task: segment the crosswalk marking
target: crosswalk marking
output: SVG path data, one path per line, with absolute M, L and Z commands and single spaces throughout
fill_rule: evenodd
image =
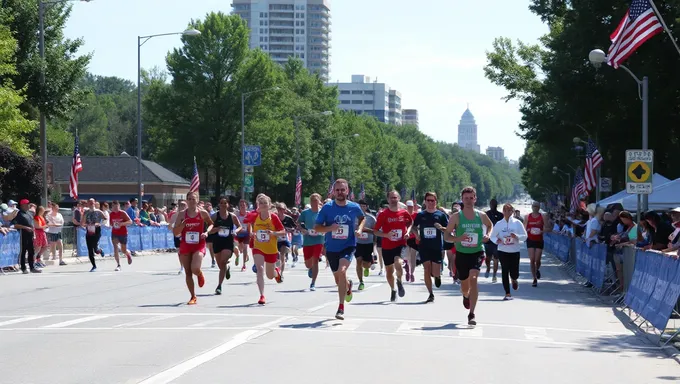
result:
M 340 321 L 336 323 L 332 323 L 328 328 L 335 331 L 341 331 L 345 332 L 358 330 L 357 329 L 366 322 L 364 320 L 356 319 L 345 319 L 347 320 Z
M 553 340 L 547 336 L 547 332 L 544 328 L 530 327 L 525 327 L 524 330 L 525 334 L 525 338 L 528 340 L 537 341 L 552 342 Z
M 396 331 L 397 333 L 420 334 L 422 333 L 422 328 L 423 328 L 425 324 L 421 322 L 404 322 L 399 325 L 399 326 Z
M 50 317 L 50 315 L 37 315 L 35 316 L 31 316 L 23 317 L 11 320 L 3 321 L 5 322 L 0 322 L 0 327 L 8 325 L 16 324 L 20 323 L 34 320 L 44 318 Z
M 173 318 L 178 316 L 180 315 L 160 315 L 158 316 L 157 316 L 140 320 L 128 322 L 114 326 L 114 328 L 129 327 L 137 326 L 154 322 L 168 319 Z
M 57 323 L 41 327 L 42 328 L 46 328 L 50 329 L 57 328 L 62 328 L 77 324 L 79 324 L 91 321 L 102 319 L 111 316 L 109 315 L 95 315 L 92 316 L 71 320 Z
M 226 320 L 227 319 L 222 318 L 221 319 L 217 319 L 209 320 L 197 323 L 190 325 L 190 327 L 205 327 L 205 326 L 214 324 L 222 322 Z
M 466 329 L 464 328 L 458 330 L 458 335 L 462 337 L 481 338 L 483 337 L 484 333 L 484 328 L 480 326 L 474 326 L 476 327 L 471 327 Z

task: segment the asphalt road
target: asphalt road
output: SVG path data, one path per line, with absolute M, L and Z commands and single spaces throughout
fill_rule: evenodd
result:
M 309 281 L 304 268 L 287 269 L 284 284 L 266 283 L 267 306 L 255 305 L 258 295 L 252 270 L 234 272 L 221 297 L 213 295 L 218 270 L 209 268 L 209 256 L 204 262 L 208 284 L 199 291 L 199 303 L 195 306 L 184 305 L 189 298 L 174 254 L 138 257 L 131 266 L 124 266 L 122 272 L 113 272 L 114 262 L 100 262 L 97 273 L 89 273 L 89 263 L 47 267 L 42 275 L 0 275 L 0 383 L 273 383 L 295 384 L 452 382 L 477 383 L 667 383 L 680 381 L 680 367 L 655 346 L 631 333 L 613 309 L 600 303 L 589 292 L 569 281 L 557 265 L 546 259 L 539 288 L 531 288 L 526 257 L 522 260 L 520 286 L 513 301 L 504 302 L 502 285 L 482 278 L 480 302 L 477 311 L 478 326 L 470 330 L 458 288 L 449 277 L 436 293 L 436 303 L 421 304 L 427 298 L 420 267 L 416 284 L 406 284 L 407 295 L 396 303 L 389 303 L 389 288 L 375 270 L 367 280 L 367 290 L 355 293 L 352 303 L 346 305 L 346 321 L 334 320 L 338 300 L 330 270 L 321 271 L 316 293 L 308 290 Z

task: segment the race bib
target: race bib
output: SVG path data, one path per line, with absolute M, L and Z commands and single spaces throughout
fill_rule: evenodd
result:
M 466 233 L 463 240 L 460 244 L 464 247 L 474 247 L 478 246 L 479 242 L 479 238 L 477 233 Z
M 113 228 L 118 229 L 120 228 L 120 223 L 116 221 L 116 222 L 113 223 Z
M 256 237 L 258 242 L 269 242 L 270 240 L 270 235 L 266 232 L 263 230 L 259 230 L 257 233 Z
M 368 240 L 369 236 L 369 234 L 365 232 L 361 232 L 359 236 L 359 239 L 364 240 Z
M 278 236 L 278 241 L 284 242 L 289 240 L 288 239 L 286 235 L 281 235 L 283 236 Z
M 349 226 L 345 224 L 341 224 L 335 231 L 332 232 L 332 238 L 335 239 L 340 240 L 344 240 L 348 239 L 349 233 Z
M 185 242 L 188 244 L 198 244 L 200 240 L 200 233 L 198 232 L 186 232 L 185 237 Z
M 436 234 L 437 234 L 436 228 L 430 227 L 423 229 L 424 238 L 429 239 L 431 239 L 436 238 Z
M 311 229 L 308 232 L 309 235 L 312 236 L 318 236 L 318 234 L 315 230 Z
M 403 237 L 403 233 L 401 229 L 398 229 L 390 231 L 390 240 L 394 241 L 398 241 L 402 239 Z
M 87 228 L 88 233 L 93 234 L 96 232 L 96 226 L 94 225 L 88 225 Z
M 220 228 L 218 232 L 218 236 L 221 237 L 227 237 L 229 236 L 231 232 L 230 229 L 226 228 Z
M 540 228 L 536 227 L 532 227 L 530 231 L 531 234 L 534 235 L 540 235 L 542 231 L 541 230 Z
M 509 236 L 503 238 L 503 242 L 501 242 L 505 245 L 509 245 L 514 244 L 514 241 L 515 239 Z

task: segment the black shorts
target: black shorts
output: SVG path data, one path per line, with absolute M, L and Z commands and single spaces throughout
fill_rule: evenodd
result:
M 356 247 L 348 247 L 339 252 L 333 252 L 326 250 L 326 257 L 331 268 L 332 272 L 337 272 L 339 265 L 339 261 L 342 259 L 348 260 L 351 264 L 352 258 Z
M 216 234 L 209 234 L 206 238 L 206 243 L 213 243 L 218 237 L 218 235 Z
M 382 238 L 377 236 L 376 237 L 376 244 L 377 248 L 382 248 Z
M 423 249 L 422 246 L 419 250 L 420 259 L 421 263 L 430 262 L 441 264 L 442 262 L 442 251 L 434 249 Z
M 527 248 L 544 249 L 544 241 L 542 240 L 539 241 L 535 240 L 531 240 L 527 239 L 526 242 L 526 244 Z
M 373 243 L 367 244 L 363 244 L 357 243 L 356 247 L 355 256 L 357 259 L 361 258 L 363 262 L 372 262 L 373 250 Z
M 395 260 L 396 256 L 397 257 L 401 258 L 401 254 L 404 247 L 405 246 L 398 246 L 398 247 L 391 249 L 383 249 L 383 252 L 382 250 L 384 265 L 386 266 L 390 266 L 394 264 Z
M 213 245 L 213 252 L 216 254 L 221 252 L 225 250 L 230 250 L 233 254 L 234 244 L 234 240 L 232 235 L 227 237 L 220 237 L 214 238 L 212 243 Z
M 451 250 L 453 249 L 455 245 L 454 243 L 444 242 L 443 245 L 443 249 L 446 251 Z
M 281 251 L 283 247 L 291 248 L 291 244 L 290 241 L 286 240 L 287 241 L 278 241 L 277 244 L 277 248 L 280 252 Z
M 181 238 L 179 237 L 175 237 L 173 238 L 174 240 L 174 244 L 175 248 L 179 249 L 181 241 Z
M 407 241 L 407 245 L 411 248 L 415 250 L 418 250 L 419 248 L 417 243 L 416 242 L 415 238 L 409 238 Z
M 128 235 L 118 235 L 112 234 L 111 237 L 112 241 L 115 240 L 117 240 L 117 242 L 123 245 L 127 245 L 128 239 Z
M 479 271 L 485 259 L 485 255 L 483 251 L 473 253 L 464 253 L 458 252 L 456 255 L 455 264 L 459 279 L 462 281 L 467 280 L 470 274 L 470 270 L 475 270 Z
M 486 243 L 484 243 L 485 252 L 487 257 L 491 258 L 492 257 L 496 259 L 498 259 L 498 252 L 497 250 L 498 246 L 490 240 Z

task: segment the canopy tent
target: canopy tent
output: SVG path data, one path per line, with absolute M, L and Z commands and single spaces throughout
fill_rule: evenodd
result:
M 649 210 L 661 211 L 664 210 L 669 210 L 680 206 L 680 178 L 664 184 L 658 187 L 654 187 L 652 194 L 649 195 L 648 200 L 648 206 Z M 630 195 L 621 201 L 621 202 L 625 210 L 632 211 L 637 211 L 637 195 Z
M 598 202 L 598 204 L 605 207 L 611 204 L 617 203 L 621 203 L 624 198 L 630 196 L 625 189 L 621 191 Z M 657 173 L 654 173 L 652 179 L 652 184 L 653 190 L 671 181 L 667 178 Z

